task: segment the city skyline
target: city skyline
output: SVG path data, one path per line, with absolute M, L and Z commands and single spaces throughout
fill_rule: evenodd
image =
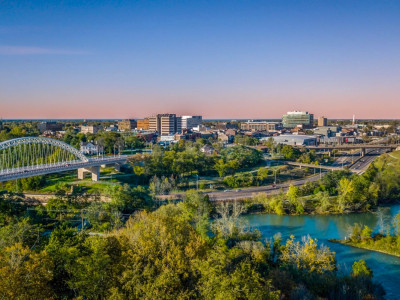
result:
M 180 115 L 202 114 L 205 119 L 275 119 L 292 110 L 302 110 L 330 118 L 351 119 L 354 113 L 358 119 L 400 119 L 400 58 L 397 50 L 400 45 L 400 5 L 395 1 L 338 1 L 266 2 L 262 1 L 242 2 L 223 1 L 216 3 L 201 2 L 175 3 L 158 1 L 154 2 L 120 2 L 117 6 L 106 2 L 86 3 L 40 1 L 11 3 L 6 1 L 1 4 L 0 23 L 0 117 L 7 119 L 110 119 L 141 118 L 161 112 L 174 112 Z

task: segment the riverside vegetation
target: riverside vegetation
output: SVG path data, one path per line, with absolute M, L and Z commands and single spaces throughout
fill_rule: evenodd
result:
M 355 262 L 351 273 L 347 275 L 337 271 L 335 254 L 325 247 L 318 245 L 316 240 L 305 236 L 300 242 L 292 237 L 285 242 L 277 235 L 261 242 L 259 232 L 248 227 L 239 216 L 244 212 L 243 206 L 226 204 L 213 208 L 208 198 L 194 191 L 188 192 L 184 200 L 177 204 L 168 204 L 154 210 L 150 199 L 141 198 L 140 191 L 127 188 L 115 190 L 112 203 L 86 203 L 83 199 L 60 195 L 48 206 L 27 207 L 19 195 L 2 192 L 0 198 L 0 297 L 7 299 L 279 299 L 283 298 L 300 299 L 326 298 L 331 299 L 383 299 L 384 290 L 373 281 L 373 275 L 364 261 Z M 91 212 L 83 215 L 83 208 Z
M 363 175 L 352 174 L 347 170 L 329 172 L 316 182 L 308 182 L 299 187 L 291 185 L 286 193 L 282 192 L 277 195 L 272 196 L 268 196 L 264 193 L 255 194 L 249 202 L 262 204 L 266 212 L 281 214 L 325 213 L 343 213 L 367 211 L 377 208 L 378 205 L 396 202 L 400 199 L 400 150 L 392 153 L 383 155 L 374 161 Z
M 379 210 L 378 214 L 379 232 L 374 232 L 368 226 L 357 223 L 349 229 L 349 239 L 341 240 L 332 239 L 331 241 L 365 249 L 376 251 L 400 257 L 400 213 L 393 217 L 393 220 L 385 220 Z

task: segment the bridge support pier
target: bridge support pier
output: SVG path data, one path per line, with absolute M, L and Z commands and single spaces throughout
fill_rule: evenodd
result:
M 365 148 L 361 148 L 361 152 L 360 150 L 361 154 L 361 157 L 364 157 L 366 153 L 366 149 Z
M 91 173 L 92 179 L 92 181 L 98 181 L 100 176 L 100 166 L 92 166 L 94 167 L 83 168 L 79 168 L 78 171 L 78 179 L 84 179 L 85 175 L 85 173 Z

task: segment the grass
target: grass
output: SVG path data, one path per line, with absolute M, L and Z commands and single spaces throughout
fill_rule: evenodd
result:
M 107 167 L 105 168 L 101 168 L 100 176 L 100 180 L 96 182 L 92 182 L 90 174 L 86 174 L 85 178 L 82 180 L 78 180 L 76 172 L 72 172 L 57 174 L 48 175 L 46 178 L 46 186 L 39 190 L 34 192 L 45 193 L 54 193 L 62 187 L 69 186 L 77 186 L 82 188 L 87 193 L 96 193 L 101 192 L 105 190 L 111 185 L 121 184 L 125 184 L 136 185 L 136 176 L 133 174 L 126 174 L 119 172 L 115 171 L 114 167 Z
M 390 245 L 386 243 L 380 243 L 380 240 L 386 239 L 388 237 L 384 237 L 379 240 L 377 240 L 374 238 L 369 241 L 371 242 L 354 242 L 349 240 L 333 239 L 328 240 L 331 242 L 338 243 L 349 246 L 357 248 L 364 249 L 368 250 L 382 253 L 398 257 L 400 257 L 400 249 L 396 244 Z

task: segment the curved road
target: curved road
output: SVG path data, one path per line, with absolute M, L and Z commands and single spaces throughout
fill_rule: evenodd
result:
M 318 181 L 326 171 L 322 171 L 315 175 L 298 180 L 282 183 L 275 186 L 271 185 L 247 188 L 233 190 L 219 191 L 206 192 L 203 194 L 209 195 L 211 201 L 227 201 L 251 198 L 256 193 L 264 192 L 270 195 L 281 193 L 281 190 L 286 191 L 290 185 L 297 186 L 303 185 L 304 183 Z M 364 157 L 346 156 L 341 158 L 340 165 L 349 166 L 350 164 L 350 170 L 361 175 L 366 170 L 371 162 L 378 156 L 388 151 L 385 149 L 374 149 L 369 151 Z M 182 199 L 185 193 L 176 193 L 174 194 L 159 196 L 159 199 Z

